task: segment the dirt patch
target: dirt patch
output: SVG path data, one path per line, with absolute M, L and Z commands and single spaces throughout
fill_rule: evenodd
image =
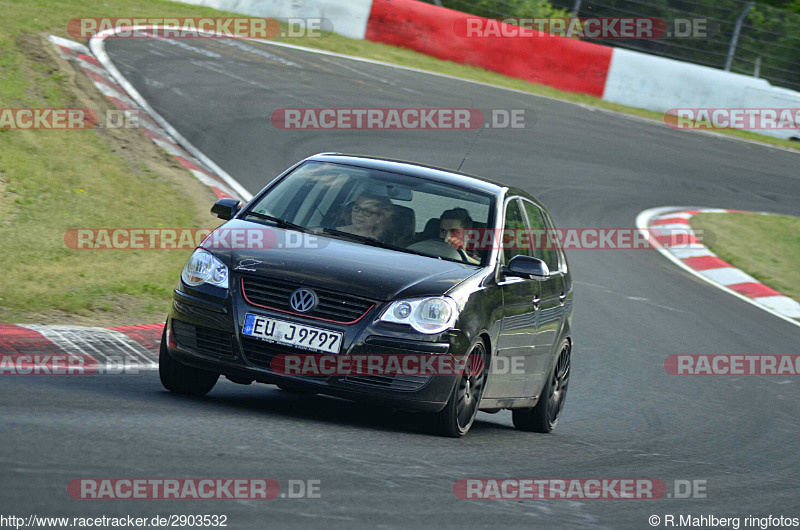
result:
M 26 312 L 15 315 L 15 321 L 21 323 L 30 323 L 54 325 L 66 325 L 106 327 L 129 325 L 151 324 L 165 321 L 170 305 L 161 301 L 155 309 L 150 302 L 131 295 L 115 295 L 98 299 L 96 305 L 104 309 L 95 309 L 82 314 L 71 313 L 54 309 L 44 311 Z

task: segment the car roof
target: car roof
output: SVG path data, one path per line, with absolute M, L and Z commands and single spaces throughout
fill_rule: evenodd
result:
M 310 160 L 342 164 L 402 174 L 485 192 L 495 195 L 502 195 L 508 187 L 500 183 L 476 176 L 449 169 L 400 160 L 359 155 L 353 155 L 338 153 L 321 153 L 306 159 Z

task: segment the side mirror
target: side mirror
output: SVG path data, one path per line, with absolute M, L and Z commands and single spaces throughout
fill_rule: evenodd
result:
M 232 198 L 223 198 L 216 202 L 211 209 L 211 213 L 215 214 L 220 218 L 224 220 L 229 220 L 233 218 L 240 209 L 240 201 Z
M 546 263 L 540 259 L 522 255 L 517 255 L 511 259 L 508 266 L 503 271 L 506 275 L 519 277 L 538 280 L 543 280 L 550 276 L 550 272 Z

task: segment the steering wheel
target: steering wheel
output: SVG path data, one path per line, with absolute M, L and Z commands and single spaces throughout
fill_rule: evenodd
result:
M 457 249 L 442 240 L 434 239 L 428 239 L 408 246 L 407 249 L 443 258 L 463 261 L 468 263 L 467 253 L 463 250 Z

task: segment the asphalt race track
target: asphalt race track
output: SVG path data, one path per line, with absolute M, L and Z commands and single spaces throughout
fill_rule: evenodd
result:
M 369 527 L 585 526 L 648 528 L 649 515 L 800 516 L 797 500 L 800 486 L 800 379 L 789 377 L 679 377 L 666 374 L 663 364 L 668 355 L 686 353 L 799 354 L 800 329 L 682 272 L 654 250 L 580 250 L 567 253 L 576 283 L 575 350 L 567 409 L 551 436 L 516 432 L 509 413 L 480 414 L 468 437 L 458 441 L 421 433 L 415 415 L 332 399 L 290 395 L 266 385 L 244 387 L 222 380 L 206 399 L 181 398 L 162 390 L 156 373 L 78 378 L 4 378 L 0 392 L 3 504 L 43 516 L 225 514 L 230 528 L 301 526 Z M 254 193 L 287 166 L 310 154 L 329 151 L 386 156 L 457 168 L 474 140 L 463 170 L 527 189 L 545 202 L 559 227 L 632 227 L 640 210 L 664 205 L 717 207 L 800 215 L 800 158 L 798 154 L 709 135 L 670 130 L 666 126 L 542 98 L 445 78 L 256 43 L 111 39 L 105 44 L 112 60 L 156 110 L 197 147 Z M 77 501 L 66 495 L 67 482 L 80 477 L 268 477 L 285 486 L 290 479 L 321 480 L 321 498 L 260 501 Z M 473 131 L 283 131 L 269 123 L 274 109 L 303 108 L 432 108 L 525 109 L 526 128 Z M 706 498 L 645 500 L 466 501 L 454 497 L 455 480 L 478 477 L 555 478 L 658 478 L 672 491 L 674 480 L 706 480 Z

